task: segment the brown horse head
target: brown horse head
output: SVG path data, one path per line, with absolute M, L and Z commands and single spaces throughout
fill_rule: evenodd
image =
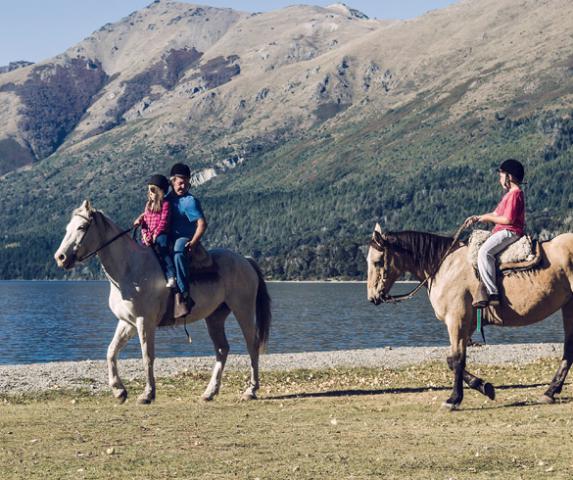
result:
M 377 222 L 372 236 L 367 257 L 368 272 L 367 287 L 369 301 L 377 305 L 384 301 L 387 297 L 392 286 L 402 273 L 396 263 L 396 258 L 392 253 L 392 245 L 396 242 L 396 238 L 392 235 L 384 233 Z

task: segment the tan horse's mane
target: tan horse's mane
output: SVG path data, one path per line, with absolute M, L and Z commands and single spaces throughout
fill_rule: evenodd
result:
M 414 231 L 401 231 L 399 232 L 390 232 L 386 234 L 386 242 L 396 252 L 408 255 L 413 262 L 424 270 L 433 272 L 438 266 L 443 256 L 452 244 L 454 238 L 450 236 L 445 236 L 431 233 Z

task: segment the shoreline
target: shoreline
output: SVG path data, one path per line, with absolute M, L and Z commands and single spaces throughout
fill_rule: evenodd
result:
M 356 367 L 397 369 L 434 361 L 445 361 L 450 347 L 388 347 L 375 349 L 328 351 L 324 352 L 282 353 L 261 355 L 260 370 L 264 377 L 265 370 L 286 371 L 301 369 L 315 370 L 340 367 L 351 368 Z M 55 362 L 19 365 L 0 365 L 0 394 L 3 395 L 85 388 L 93 392 L 108 391 L 106 360 L 86 360 L 74 362 Z M 473 365 L 526 364 L 545 358 L 561 358 L 563 345 L 555 343 L 533 343 L 531 344 L 502 344 L 469 347 L 467 359 L 469 370 Z M 156 379 L 170 377 L 194 371 L 211 371 L 215 361 L 214 355 L 206 357 L 179 357 L 157 358 L 155 362 Z M 119 369 L 121 377 L 125 380 L 130 381 L 143 378 L 143 369 L 141 359 L 119 360 Z M 229 355 L 226 370 L 249 370 L 249 361 L 247 355 Z

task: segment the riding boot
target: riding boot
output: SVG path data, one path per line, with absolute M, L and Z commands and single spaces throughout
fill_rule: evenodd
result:
M 487 307 L 489 303 L 489 295 L 485 286 L 481 281 L 474 295 L 474 299 L 472 305 L 475 308 L 480 308 Z
M 174 318 L 178 318 L 183 317 L 190 313 L 190 309 L 188 303 L 187 298 L 185 298 L 183 294 L 177 292 L 175 295 L 174 307 L 173 314 Z

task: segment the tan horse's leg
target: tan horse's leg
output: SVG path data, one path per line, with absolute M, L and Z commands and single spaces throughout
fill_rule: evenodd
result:
M 142 358 L 144 366 L 146 378 L 146 385 L 144 391 L 138 397 L 137 402 L 141 404 L 148 404 L 155 400 L 156 391 L 154 373 L 155 345 L 155 323 L 150 322 L 141 316 L 136 319 L 136 324 L 141 346 L 142 354 Z
M 464 370 L 463 377 L 465 383 L 471 388 L 478 391 L 492 400 L 495 400 L 495 389 L 493 385 L 488 382 L 484 382 L 484 380 L 472 374 L 466 370 Z
M 469 335 L 463 321 L 463 315 L 447 316 L 446 323 L 450 339 L 451 350 L 450 354 L 447 358 L 448 367 L 454 372 L 454 382 L 452 394 L 443 404 L 443 406 L 452 410 L 458 409 L 463 399 L 463 386 L 466 358 L 466 346 Z
M 225 332 L 225 321 L 230 312 L 229 308 L 224 303 L 214 312 L 206 318 L 206 323 L 208 328 L 208 332 L 215 348 L 216 357 L 216 361 L 210 381 L 205 391 L 202 395 L 202 400 L 212 400 L 219 391 L 223 372 L 229 350 L 229 346 Z
M 554 403 L 555 399 L 555 395 L 561 393 L 563 385 L 573 361 L 573 300 L 572 300 L 562 307 L 562 313 L 564 329 L 564 349 L 562 361 L 549 387 L 540 400 L 545 403 Z
M 123 320 L 119 320 L 116 329 L 114 336 L 108 347 L 107 356 L 109 384 L 112 389 L 113 394 L 122 404 L 127 398 L 127 392 L 119 376 L 117 363 L 118 355 L 121 350 L 134 335 L 136 330 L 133 326 Z

